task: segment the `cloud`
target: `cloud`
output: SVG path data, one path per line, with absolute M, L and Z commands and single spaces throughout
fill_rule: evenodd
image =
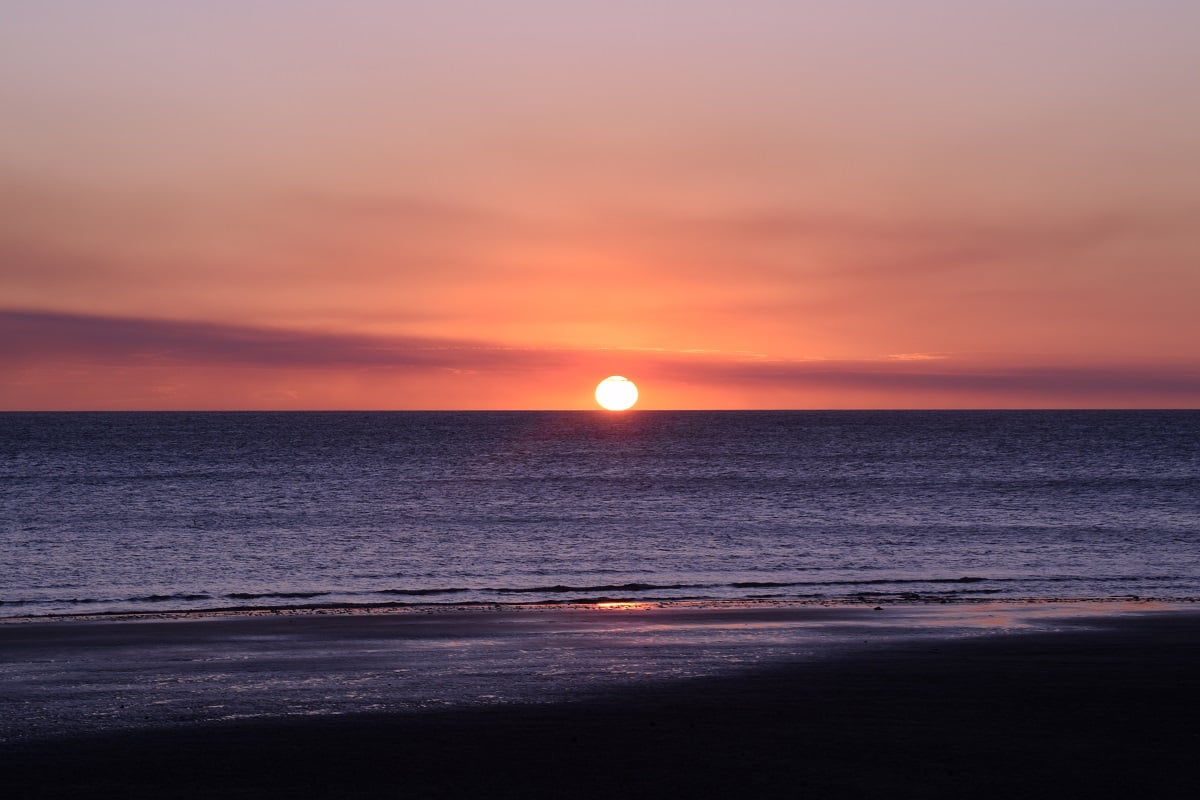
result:
M 310 215 L 323 222 L 331 220 L 398 225 L 409 228 L 435 228 L 456 234 L 473 233 L 513 223 L 508 216 L 476 206 L 448 201 L 423 195 L 399 195 L 384 193 L 357 193 L 308 190 L 282 194 L 279 204 L 281 208 L 306 215 Z
M 207 322 L 97 316 L 44 311 L 0 310 L 0 361 L 26 364 L 58 360 L 102 362 L 118 365 L 152 365 L 179 364 L 303 368 L 358 368 L 479 369 L 504 370 L 554 367 L 555 351 L 532 351 L 471 341 L 414 337 L 391 337 L 283 329 Z
M 981 211 L 972 216 L 925 215 L 910 219 L 889 219 L 870 214 L 846 215 L 797 211 L 781 207 L 732 213 L 658 220 L 652 226 L 660 233 L 702 242 L 706 251 L 719 246 L 742 252 L 756 247 L 789 254 L 786 262 L 793 263 L 796 252 L 804 255 L 805 272 L 832 270 L 844 278 L 896 275 L 909 279 L 922 274 L 940 274 L 984 265 L 1024 263 L 1037 266 L 1085 256 L 1120 242 L 1160 237 L 1174 230 L 1185 230 L 1186 222 L 1170 218 L 1151 220 L 1124 211 L 1101 213 L 1079 211 L 1053 219 L 1012 217 L 994 220 Z M 759 270 L 772 271 L 769 265 L 761 264 Z M 792 269 L 779 269 L 780 274 L 792 273 Z
M 888 358 L 897 361 L 920 361 L 943 360 L 948 357 L 944 355 L 925 353 L 919 353 L 915 352 L 911 353 L 889 354 Z
M 52 252 L 50 248 L 35 245 L 15 239 L 0 238 L 0 264 L 4 265 L 3 283 L 10 287 L 33 285 L 60 285 L 64 282 L 76 282 L 95 275 L 102 270 L 108 270 L 110 266 L 98 258 Z
M 875 360 L 784 360 L 737 352 L 597 348 L 513 347 L 493 342 L 410 336 L 377 336 L 205 322 L 83 315 L 48 311 L 0 310 L 0 368 L 31 370 L 61 364 L 103 365 L 118 368 L 155 367 L 250 368 L 391 374 L 395 372 L 471 374 L 483 383 L 505 373 L 522 372 L 553 381 L 555 375 L 616 365 L 654 381 L 715 389 L 737 388 L 745 396 L 792 397 L 795 407 L 803 407 L 806 393 L 841 391 L 848 396 L 892 398 L 896 407 L 940 397 L 947 407 L 1021 401 L 1054 406 L 1070 401 L 1084 407 L 1115 403 L 1185 406 L 1200 404 L 1200 364 L 1106 364 L 1102 365 L 1005 363 L 979 358 L 951 358 L 921 353 L 900 354 Z
M 1047 399 L 1072 398 L 1082 401 L 1101 398 L 1174 397 L 1193 404 L 1200 401 L 1200 364 L 1176 365 L 1045 365 L 966 363 L 955 360 L 918 359 L 869 361 L 759 361 L 664 365 L 675 379 L 805 389 L 834 389 L 921 394 L 942 393 L 948 396 L 1006 397 L 1014 395 L 1041 395 Z

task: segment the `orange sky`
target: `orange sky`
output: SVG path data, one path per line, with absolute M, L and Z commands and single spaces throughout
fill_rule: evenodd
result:
M 1191 100 L 1200 66 L 1200 4 L 1093 0 L 798 3 L 655 0 L 636 3 L 482 2 L 73 2 L 0 7 L 0 409 L 367 408 L 591 408 L 595 381 L 617 372 L 638 381 L 642 408 L 1195 407 L 1200 404 L 1200 108 Z

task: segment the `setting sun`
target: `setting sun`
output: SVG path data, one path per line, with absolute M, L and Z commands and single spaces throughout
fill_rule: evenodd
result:
M 622 376 L 610 376 L 599 383 L 595 391 L 595 397 L 598 404 L 607 410 L 614 411 L 626 410 L 634 405 L 638 398 L 638 389 L 633 382 Z

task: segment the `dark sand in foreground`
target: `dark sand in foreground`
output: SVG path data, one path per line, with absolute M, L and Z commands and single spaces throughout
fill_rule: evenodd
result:
M 577 701 L 451 708 L 441 711 L 274 718 L 237 722 L 202 722 L 157 730 L 67 731 L 55 737 L 15 738 L 1 745 L 0 794 L 5 797 L 536 797 L 574 798 L 703 797 L 1100 797 L 1195 798 L 1200 788 L 1200 613 L 1175 611 L 1069 620 L 1052 632 L 1009 633 L 953 639 L 916 637 L 821 658 L 674 681 L 652 680 L 605 688 Z M 0 644 L 19 641 L 40 659 L 55 646 L 52 635 L 3 626 Z M 101 636 L 102 628 L 62 628 L 64 635 Z M 23 699 L 7 692 L 6 713 L 18 713 Z

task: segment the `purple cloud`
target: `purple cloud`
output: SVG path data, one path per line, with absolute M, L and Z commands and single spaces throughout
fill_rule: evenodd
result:
M 806 390 L 893 392 L 902 405 L 905 396 L 967 398 L 1044 397 L 1049 404 L 1070 400 L 1085 406 L 1101 402 L 1163 402 L 1185 407 L 1200 404 L 1200 364 L 1115 364 L 1099 365 L 1005 364 L 953 358 L 891 358 L 857 361 L 782 361 L 711 352 L 681 353 L 647 350 L 624 351 L 544 348 L 513 348 L 483 341 L 302 331 L 220 323 L 95 316 L 46 311 L 0 310 L 0 366 L 23 367 L 66 362 L 87 362 L 117 366 L 243 366 L 304 369 L 459 370 L 492 373 L 514 371 L 543 372 L 617 361 L 661 380 L 700 385 L 794 391 L 801 397 Z
M 95 316 L 45 311 L 0 310 L 0 360 L 9 363 L 32 363 L 65 359 L 101 361 L 125 364 L 217 364 L 299 368 L 368 367 L 488 369 L 498 370 L 554 366 L 555 351 L 532 352 L 471 341 L 304 331 L 207 322 Z

